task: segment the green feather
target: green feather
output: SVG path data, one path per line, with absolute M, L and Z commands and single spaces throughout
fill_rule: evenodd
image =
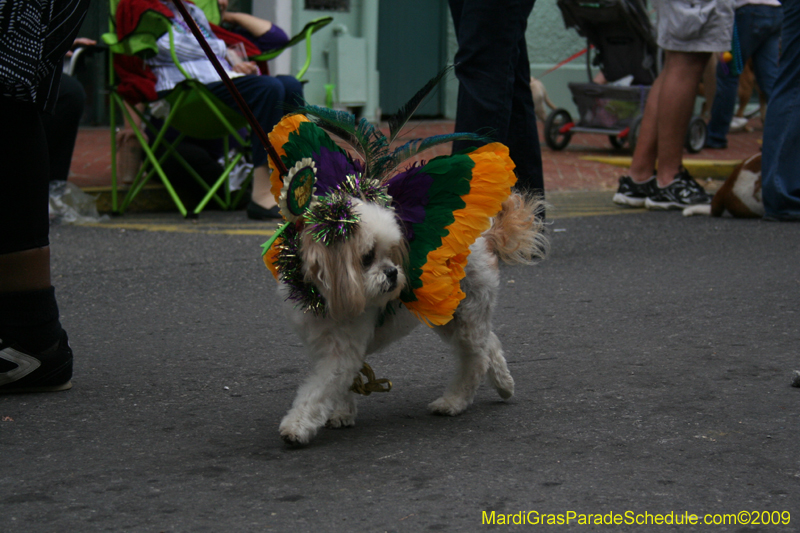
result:
M 467 203 L 461 198 L 469 193 L 474 161 L 466 155 L 455 155 L 435 158 L 425 165 L 421 171 L 432 176 L 433 180 L 428 196 L 429 200 L 425 210 L 425 218 L 423 222 L 411 225 L 415 236 L 409 250 L 408 267 L 408 283 L 401 296 L 401 300 L 407 302 L 417 300 L 412 290 L 422 286 L 421 275 L 429 253 L 441 246 L 443 238 L 449 234 L 447 227 L 455 221 L 454 212 L 465 207 Z
M 342 149 L 320 128 L 310 122 L 302 122 L 297 130 L 290 133 L 287 141 L 283 146 L 285 153 L 282 159 L 287 168 L 291 168 L 298 161 L 305 157 L 312 157 L 320 152 L 320 147 L 325 147 L 333 151 L 342 152 Z
M 433 136 L 422 139 L 414 139 L 397 148 L 391 152 L 388 157 L 389 159 L 386 163 L 387 173 L 392 173 L 401 165 L 409 159 L 429 149 L 439 145 L 457 140 L 464 140 L 473 141 L 480 144 L 485 144 L 492 141 L 484 136 L 472 133 L 453 133 Z M 474 148 L 469 149 L 471 152 Z

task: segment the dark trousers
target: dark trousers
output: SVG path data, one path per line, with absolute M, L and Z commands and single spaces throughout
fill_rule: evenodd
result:
M 530 84 L 530 71 L 525 34 L 528 19 L 536 0 L 448 0 L 459 46 L 455 59 L 455 71 L 459 84 L 455 131 L 481 133 L 508 146 L 512 160 L 516 163 L 517 188 L 524 191 L 543 194 L 544 189 L 541 152 Z M 456 141 L 453 146 L 454 152 L 473 146 L 472 142 Z
M 283 115 L 302 103 L 303 94 L 302 86 L 298 80 L 290 76 L 245 76 L 233 78 L 233 82 L 265 132 L 269 134 L 273 127 L 279 122 Z M 220 100 L 233 109 L 239 111 L 238 105 L 223 82 L 215 82 L 207 85 L 208 89 L 217 96 Z M 267 162 L 267 151 L 261 144 L 257 136 L 253 133 L 252 137 L 253 155 L 253 165 L 260 166 Z
M 85 92 L 80 82 L 69 75 L 63 74 L 61 78 L 55 110 L 53 115 L 42 115 L 43 123 L 47 139 L 50 167 L 50 180 L 66 181 L 68 177 L 81 117 L 82 117 L 86 98 Z
M 0 173 L 0 255 L 49 246 L 49 223 L 48 206 L 50 166 L 48 160 L 47 141 L 42 123 L 42 113 L 34 104 L 0 96 L 0 115 L 4 124 L 0 131 L 0 152 L 3 156 L 3 167 Z

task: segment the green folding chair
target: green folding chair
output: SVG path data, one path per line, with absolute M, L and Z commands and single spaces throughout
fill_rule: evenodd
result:
M 233 209 L 238 205 L 252 176 L 252 171 L 235 196 L 230 189 L 229 176 L 251 145 L 238 131 L 249 128 L 244 117 L 223 103 L 202 84 L 190 78 L 181 66 L 173 49 L 172 59 L 187 79 L 176 86 L 165 99 L 170 108 L 161 128 L 154 127 L 147 114 L 133 108 L 143 126 L 157 132 L 153 144 L 149 145 L 141 127 L 137 126 L 121 95 L 115 90 L 113 62 L 114 54 L 136 55 L 143 58 L 151 57 L 158 52 L 156 41 L 167 31 L 173 43 L 172 25 L 167 17 L 152 11 L 146 12 L 133 34 L 122 40 L 118 40 L 114 27 L 116 7 L 120 0 L 110 0 L 111 32 L 101 37 L 109 47 L 110 105 L 111 138 L 112 210 L 116 214 L 122 214 L 154 175 L 158 177 L 183 217 L 195 217 L 213 200 L 223 209 Z M 175 149 L 186 135 L 200 139 L 222 139 L 224 156 L 222 173 L 213 184 L 206 183 Z M 116 113 L 118 107 L 132 129 L 145 155 L 145 159 L 124 197 L 119 198 L 120 189 L 117 176 Z M 169 157 L 173 157 L 206 193 L 190 214 L 163 169 L 161 164 Z M 202 9 L 211 22 L 218 24 L 220 19 L 217 0 L 196 0 L 195 4 Z M 304 39 L 310 43 L 310 36 L 321 27 L 329 23 L 332 18 L 327 17 L 323 25 L 308 23 L 294 44 Z M 165 136 L 170 127 L 178 131 L 178 138 L 170 143 Z M 234 139 L 242 148 L 230 157 L 230 138 Z M 269 51 L 271 59 L 287 48 L 289 44 L 278 51 Z M 262 53 L 256 60 L 267 59 Z M 160 147 L 164 152 L 157 156 Z M 310 63 L 310 52 L 306 63 Z

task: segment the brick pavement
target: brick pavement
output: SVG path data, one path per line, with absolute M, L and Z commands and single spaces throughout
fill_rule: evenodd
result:
M 553 151 L 542 143 L 543 164 L 546 191 L 605 191 L 615 189 L 622 168 L 602 163 L 580 160 L 581 155 L 631 155 L 627 150 L 613 150 L 606 135 L 576 134 L 567 148 L 559 152 Z M 110 136 L 107 128 L 84 128 L 79 131 L 69 180 L 82 187 L 109 187 L 111 181 L 110 158 Z M 729 144 L 726 150 L 704 150 L 697 154 L 686 154 L 685 158 L 723 160 L 742 159 L 758 151 L 761 135 L 760 118 L 750 120 L 749 126 L 753 131 L 729 135 Z M 454 128 L 453 121 L 440 120 L 412 122 L 408 124 L 400 141 L 452 132 Z M 449 153 L 450 147 L 448 143 L 423 154 L 428 158 Z M 540 139 L 542 129 L 540 124 Z

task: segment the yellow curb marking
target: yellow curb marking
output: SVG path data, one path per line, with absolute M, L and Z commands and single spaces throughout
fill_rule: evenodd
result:
M 556 206 L 547 212 L 547 219 L 558 219 L 582 217 L 631 214 L 642 213 L 648 210 L 644 208 L 638 208 L 620 207 L 613 205 L 607 207 L 594 205 L 596 206 L 572 207 L 565 207 L 561 209 Z
M 189 225 L 175 224 L 145 223 L 91 223 L 82 225 L 89 227 L 157 232 L 218 234 L 229 235 L 248 235 L 271 236 L 275 230 L 274 228 L 254 229 L 244 228 L 240 226 L 234 226 L 229 229 L 220 229 L 221 225 L 217 224 L 212 225 L 194 224 Z
M 742 160 L 718 160 L 696 159 L 683 159 L 683 165 L 696 177 L 706 177 L 727 178 Z M 630 167 L 632 158 L 627 156 L 580 156 L 581 160 L 591 161 L 609 164 L 622 167 Z

